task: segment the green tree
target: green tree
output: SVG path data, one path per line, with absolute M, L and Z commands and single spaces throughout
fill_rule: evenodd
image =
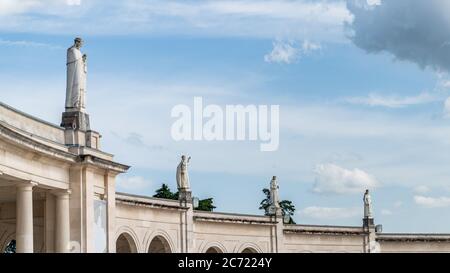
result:
M 292 201 L 287 200 L 283 200 L 279 202 L 279 204 L 281 208 L 283 216 L 285 215 L 289 215 L 290 216 L 289 221 L 287 224 L 296 224 L 292 217 L 293 216 L 296 209 L 292 202 Z M 260 205 L 259 209 L 261 209 L 265 211 L 265 215 L 269 215 L 269 208 L 271 204 L 270 199 L 270 190 L 266 188 L 262 190 L 265 197 L 260 203 Z
M 268 208 L 269 210 L 270 204 L 270 190 L 266 188 L 265 188 L 262 190 L 265 196 L 265 198 L 261 201 L 259 209 L 263 209 L 265 211 L 265 215 L 268 215 L 269 213 Z
M 172 192 L 167 184 L 163 183 L 161 187 L 162 188 L 157 189 L 155 195 L 154 193 L 153 197 L 166 199 L 177 200 L 178 198 L 178 192 L 174 193 Z
M 206 198 L 208 199 L 199 200 L 199 205 L 196 209 L 196 210 L 205 211 L 212 211 L 217 207 L 213 205 L 213 198 Z
M 176 200 L 178 200 L 179 196 L 179 192 L 172 192 L 168 185 L 164 183 L 163 183 L 161 187 L 162 188 L 157 189 L 154 194 L 153 197 L 165 199 Z M 207 211 L 212 211 L 217 207 L 213 205 L 213 198 L 206 198 L 208 199 L 199 200 L 199 205 L 196 209 L 196 210 Z
M 283 200 L 279 202 L 284 217 L 284 215 L 289 215 L 289 222 L 286 224 L 296 224 L 292 217 L 293 216 L 296 209 L 292 202 L 292 201 L 287 200 Z

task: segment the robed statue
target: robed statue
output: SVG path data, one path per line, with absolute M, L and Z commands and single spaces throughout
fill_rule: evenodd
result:
M 279 187 L 276 176 L 273 176 L 273 177 L 270 183 L 270 205 L 278 208 L 279 206 L 279 196 L 278 191 Z
M 66 101 L 65 106 L 67 110 L 71 110 L 80 111 L 85 109 L 85 101 L 87 69 L 87 55 L 81 53 L 80 49 L 83 44 L 83 40 L 80 38 L 75 38 L 74 45 L 67 49 L 67 74 L 66 97 Z
M 372 203 L 371 198 L 369 192 L 369 190 L 366 190 L 366 191 L 363 198 L 364 206 L 364 217 L 367 218 L 372 218 Z
M 181 160 L 182 161 L 178 164 L 177 169 L 176 177 L 178 189 L 181 190 L 187 191 L 191 188 L 190 187 L 188 172 L 188 167 L 191 156 L 186 159 L 186 155 L 182 155 Z

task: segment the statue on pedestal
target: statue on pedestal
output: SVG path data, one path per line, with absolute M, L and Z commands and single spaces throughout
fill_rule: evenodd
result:
M 186 156 L 182 154 L 181 161 L 177 167 L 177 171 L 176 176 L 177 184 L 179 191 L 188 191 L 190 190 L 190 186 L 188 172 L 188 167 L 191 157 L 186 158 Z
M 364 218 L 372 218 L 372 203 L 371 198 L 369 192 L 369 190 L 366 190 L 366 191 L 363 198 L 364 206 Z
M 279 201 L 279 196 L 278 191 L 279 187 L 276 176 L 273 176 L 273 177 L 270 183 L 270 187 L 269 191 L 270 195 L 268 210 L 268 215 L 277 215 L 281 213 L 281 209 Z
M 66 110 L 77 111 L 81 111 L 85 109 L 86 78 L 87 76 L 87 55 L 81 53 L 80 49 L 83 44 L 83 40 L 80 38 L 75 38 L 74 45 L 67 49 L 67 74 L 66 97 L 66 102 L 65 104 Z
M 270 200 L 271 206 L 273 206 L 277 208 L 279 207 L 279 196 L 278 191 L 279 187 L 276 176 L 273 176 L 273 177 L 270 183 Z

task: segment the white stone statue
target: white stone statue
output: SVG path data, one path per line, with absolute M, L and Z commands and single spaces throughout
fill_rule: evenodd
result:
M 191 157 L 186 158 L 186 156 L 182 154 L 181 161 L 177 167 L 177 175 L 176 173 L 177 185 L 179 190 L 187 191 L 191 188 L 190 187 L 188 172 L 188 167 Z
M 80 49 L 83 44 L 83 40 L 80 38 L 75 38 L 74 45 L 67 49 L 67 74 L 66 97 L 66 103 L 65 105 L 68 110 L 72 110 L 81 111 L 85 109 L 85 96 L 86 88 L 87 66 L 87 55 L 81 53 Z
M 364 218 L 372 218 L 372 203 L 371 198 L 369 192 L 369 190 L 366 190 L 366 191 L 363 198 L 364 206 Z
M 276 176 L 273 176 L 273 177 L 270 183 L 270 202 L 271 206 L 273 206 L 277 208 L 279 207 L 279 196 L 278 191 L 279 187 Z

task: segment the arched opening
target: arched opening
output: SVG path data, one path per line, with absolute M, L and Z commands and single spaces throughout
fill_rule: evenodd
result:
M 245 248 L 242 252 L 243 253 L 258 253 L 256 250 L 250 247 Z
M 148 249 L 148 253 L 169 253 L 173 252 L 171 250 L 168 242 L 164 237 L 160 236 L 157 236 L 153 238 L 150 244 Z
M 206 251 L 205 253 L 224 253 L 217 247 L 212 246 L 214 247 L 209 247 Z
M 137 252 L 137 248 L 134 242 L 134 241 L 130 235 L 126 233 L 122 233 L 118 238 L 116 242 L 116 253 L 135 253 Z

